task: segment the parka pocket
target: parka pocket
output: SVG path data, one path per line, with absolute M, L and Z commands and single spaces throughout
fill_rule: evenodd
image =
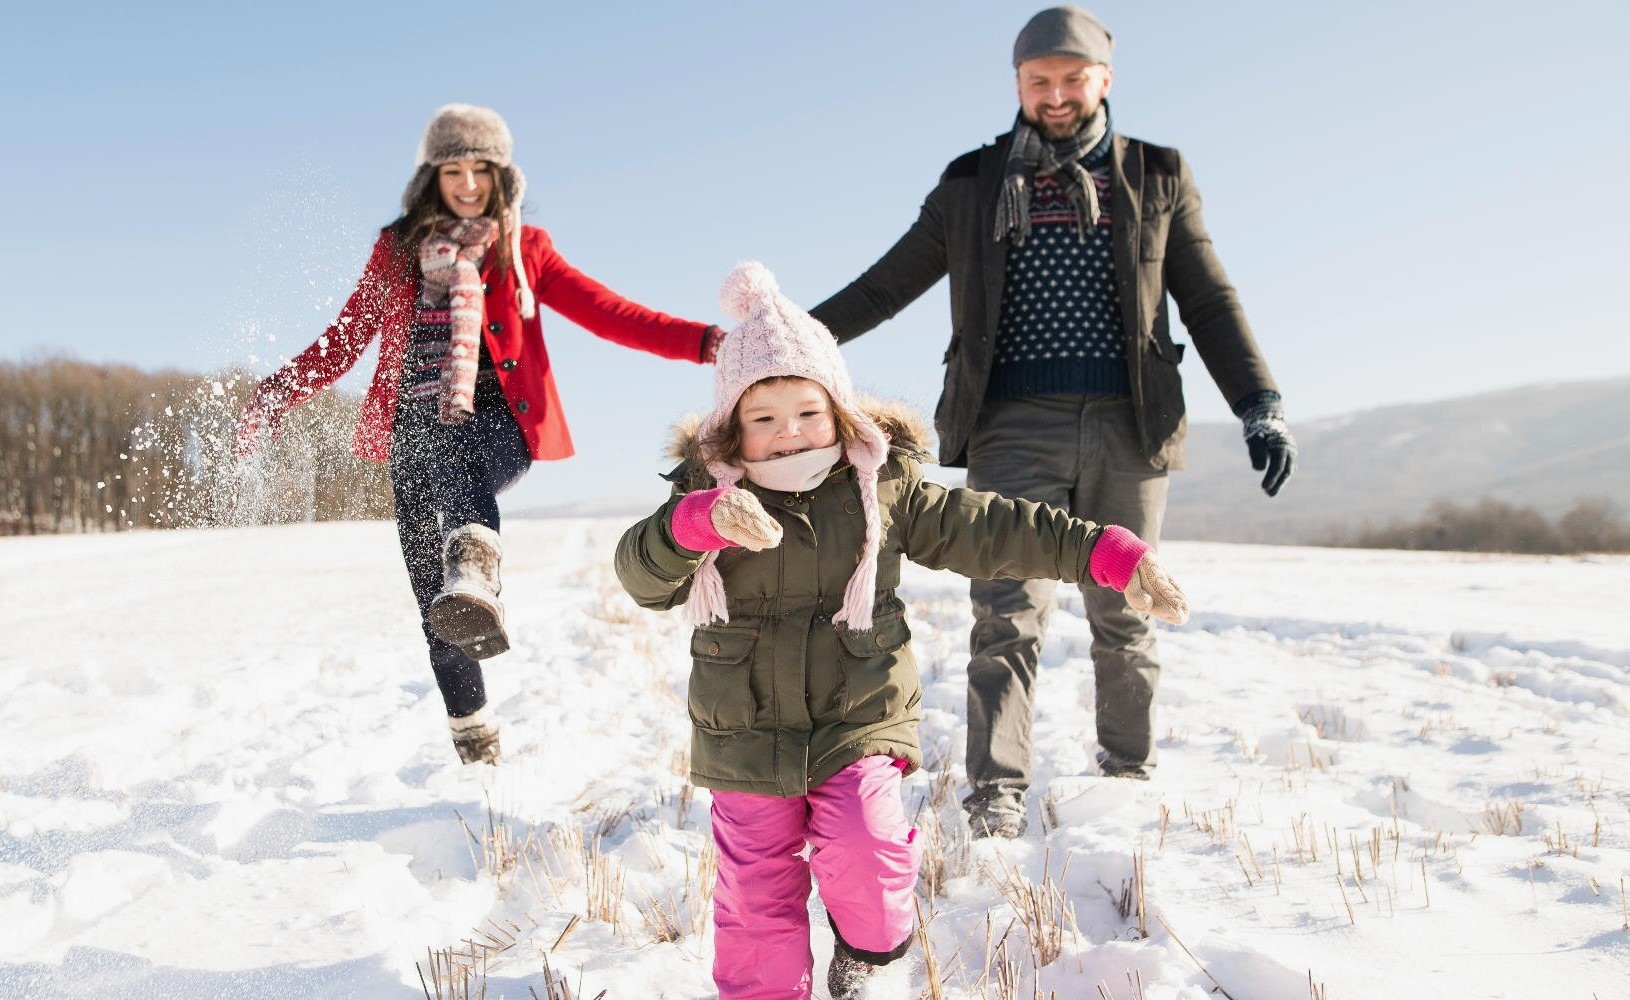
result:
M 1173 211 L 1172 202 L 1161 199 L 1147 199 L 1142 203 L 1139 239 L 1139 258 L 1144 261 L 1155 261 L 1164 259 Z
M 751 727 L 755 714 L 755 701 L 750 682 L 752 655 L 758 636 L 757 630 L 735 630 L 710 627 L 694 631 L 691 642 L 692 668 L 689 680 L 688 707 L 693 723 L 701 729 L 716 733 L 742 731 Z
M 909 645 L 910 633 L 902 607 L 876 615 L 873 629 L 865 632 L 838 631 L 843 648 L 844 690 L 842 700 L 844 722 L 864 724 L 875 723 L 902 716 L 921 699 L 921 689 L 913 655 Z

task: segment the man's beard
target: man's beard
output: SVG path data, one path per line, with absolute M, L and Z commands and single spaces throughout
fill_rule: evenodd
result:
M 1075 102 L 1067 102 L 1064 106 L 1074 112 L 1074 118 L 1065 122 L 1048 122 L 1043 119 L 1026 114 L 1024 119 L 1044 137 L 1050 140 L 1062 140 L 1074 136 L 1091 116 L 1082 104 Z

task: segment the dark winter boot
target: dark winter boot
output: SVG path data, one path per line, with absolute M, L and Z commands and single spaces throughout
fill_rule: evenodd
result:
M 473 659 L 482 660 L 508 651 L 509 643 L 503 624 L 503 609 L 498 597 L 500 592 L 499 571 L 501 551 L 498 533 L 478 522 L 456 527 L 446 538 L 443 555 L 444 573 L 443 590 L 432 601 L 426 616 L 431 629 L 443 640 L 459 647 Z
M 828 970 L 827 982 L 831 1000 L 861 1000 L 866 985 L 880 967 L 863 961 L 848 952 L 840 942 L 835 946 L 833 958 Z
M 479 763 L 498 764 L 500 757 L 499 733 L 489 705 L 484 707 L 471 715 L 462 717 L 448 717 L 454 746 L 463 764 Z
M 985 796 L 971 796 L 964 803 L 971 836 L 976 839 L 995 837 L 1007 839 L 1016 839 L 1023 836 L 1027 826 L 1024 804 L 1022 798 L 1007 794 L 996 793 Z
M 879 975 L 885 967 L 890 967 L 907 953 L 914 939 L 910 934 L 890 952 L 870 952 L 855 948 L 844 940 L 829 912 L 828 919 L 834 935 L 833 957 L 828 969 L 827 984 L 831 1000 L 862 1000 L 871 984 L 885 978 Z M 886 980 L 880 984 L 892 995 L 898 992 L 903 996 L 903 987 Z

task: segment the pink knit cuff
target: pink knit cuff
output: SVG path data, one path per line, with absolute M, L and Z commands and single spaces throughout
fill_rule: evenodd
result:
M 710 490 L 692 492 L 685 495 L 673 510 L 671 527 L 674 540 L 689 550 L 704 552 L 727 548 L 735 544 L 719 535 L 714 529 L 711 519 L 711 510 L 721 495 L 734 487 L 723 487 Z
M 1134 533 L 1121 526 L 1111 525 L 1105 527 L 1100 534 L 1089 559 L 1089 571 L 1094 581 L 1123 593 L 1131 580 L 1137 565 L 1151 547 Z

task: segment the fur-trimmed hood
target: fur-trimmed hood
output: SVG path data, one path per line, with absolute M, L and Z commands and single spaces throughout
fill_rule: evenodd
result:
M 875 421 L 889 439 L 891 456 L 901 455 L 922 463 L 931 462 L 933 436 L 926 420 L 906 403 L 893 400 L 881 400 L 862 396 L 859 401 L 865 414 Z M 698 430 L 705 415 L 693 412 L 675 423 L 665 455 L 679 464 L 665 476 L 669 481 L 683 484 L 687 490 L 712 488 L 713 480 L 701 459 Z

